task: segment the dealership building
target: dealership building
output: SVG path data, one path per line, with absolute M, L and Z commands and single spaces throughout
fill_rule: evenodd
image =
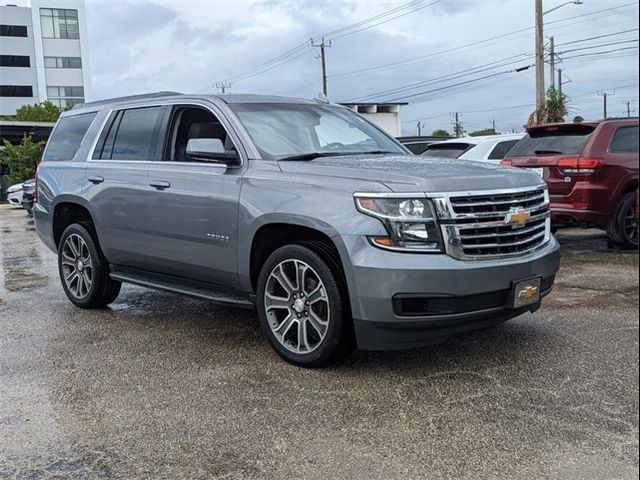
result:
M 16 0 L 0 5 L 0 115 L 14 115 L 19 107 L 48 100 L 62 108 L 68 108 L 91 99 L 86 17 L 83 0 Z

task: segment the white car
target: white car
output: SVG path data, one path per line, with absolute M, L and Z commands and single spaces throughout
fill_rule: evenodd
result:
M 23 184 L 21 183 L 10 186 L 7 190 L 7 200 L 11 205 L 20 206 L 22 201 L 23 193 Z
M 524 137 L 524 133 L 508 135 L 496 135 L 472 137 L 464 137 L 438 142 L 428 145 L 423 155 L 487 162 L 498 164 L 518 141 Z

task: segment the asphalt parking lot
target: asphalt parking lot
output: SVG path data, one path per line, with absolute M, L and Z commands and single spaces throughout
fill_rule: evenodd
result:
M 154 478 L 295 479 L 498 478 L 638 478 L 638 253 L 608 251 L 600 231 L 569 231 L 561 233 L 563 263 L 556 288 L 540 311 L 491 329 L 451 339 L 448 343 L 416 351 L 387 353 L 357 352 L 341 365 L 324 370 L 305 370 L 283 363 L 261 337 L 254 312 L 221 307 L 205 301 L 127 286 L 111 309 L 84 312 L 68 303 L 58 282 L 55 257 L 39 241 L 23 210 L 0 204 L 0 478 Z

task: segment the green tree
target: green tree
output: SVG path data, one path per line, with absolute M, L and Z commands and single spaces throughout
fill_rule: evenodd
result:
M 469 133 L 469 136 L 475 137 L 480 136 L 495 135 L 499 134 L 492 128 L 486 128 Z
M 443 129 L 438 129 L 432 132 L 432 136 L 437 137 L 451 137 L 451 134 L 447 131 Z
M 38 104 L 30 105 L 24 105 L 16 110 L 15 120 L 20 121 L 47 122 L 56 122 L 62 111 L 50 101 L 45 101 Z
M 546 103 L 545 105 L 546 109 L 544 121 L 543 123 L 548 123 L 563 122 L 564 118 L 567 113 L 566 102 L 567 97 L 551 86 L 547 91 L 546 98 Z
M 31 136 L 24 136 L 19 145 L 12 145 L 8 140 L 4 139 L 4 150 L 0 151 L 0 162 L 8 166 L 11 172 L 11 177 L 17 182 L 21 182 L 35 176 L 37 166 L 41 159 L 45 144 L 45 141 L 34 142 Z

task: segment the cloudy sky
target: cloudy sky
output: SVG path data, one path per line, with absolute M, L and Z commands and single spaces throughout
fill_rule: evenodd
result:
M 327 49 L 330 100 L 337 102 L 359 99 L 371 101 L 406 101 L 410 104 L 402 109 L 404 134 L 414 133 L 418 121 L 424 122 L 424 131 L 451 127 L 451 112 L 461 112 L 464 128 L 469 131 L 489 127 L 495 118 L 498 131 L 520 130 L 535 102 L 534 69 L 512 71 L 533 64 L 534 42 L 534 0 L 360 0 L 247 0 L 225 1 L 203 0 L 86 0 L 94 99 L 152 91 L 213 92 L 217 81 L 231 81 L 231 91 L 314 97 L 321 91 L 319 51 L 309 45 L 309 38 L 331 37 L 331 47 Z M 564 91 L 570 96 L 571 113 L 589 118 L 602 117 L 602 98 L 597 92 L 610 91 L 609 112 L 614 115 L 626 114 L 626 102 L 631 100 L 631 109 L 638 113 L 638 0 L 584 0 L 582 5 L 569 4 L 544 16 L 546 36 L 553 36 L 565 79 Z M 562 4 L 566 0 L 544 0 L 545 11 Z

